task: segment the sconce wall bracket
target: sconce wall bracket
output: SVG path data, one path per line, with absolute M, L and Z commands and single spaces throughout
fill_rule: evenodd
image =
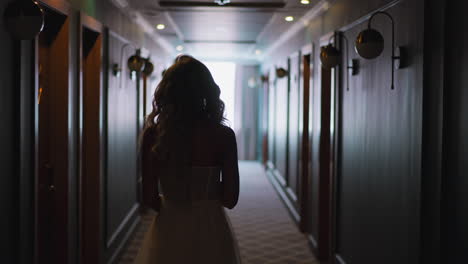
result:
M 408 66 L 408 61 L 406 48 L 402 46 L 398 46 L 397 48 L 396 46 L 393 57 L 394 62 L 395 60 L 394 67 L 396 70 L 404 68 Z
M 360 68 L 359 60 L 357 59 L 352 59 L 350 60 L 349 61 L 349 65 L 347 67 L 350 71 L 351 69 L 351 73 L 354 77 L 354 75 L 358 75 L 359 73 L 359 66 Z

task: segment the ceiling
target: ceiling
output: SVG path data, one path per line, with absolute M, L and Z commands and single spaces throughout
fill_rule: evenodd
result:
M 160 1 L 152 0 L 140 0 L 138 1 L 128 1 L 131 8 L 140 14 L 150 25 L 155 27 L 159 24 L 165 24 L 164 30 L 154 30 L 157 34 L 173 47 L 174 54 L 181 53 L 187 53 L 204 60 L 216 60 L 255 61 L 262 57 L 263 53 L 281 33 L 286 31 L 319 1 L 311 0 L 309 5 L 302 5 L 299 0 L 231 0 L 231 3 L 242 4 L 246 3 L 250 4 L 257 3 L 256 7 L 231 7 L 227 6 L 219 7 L 200 6 L 188 7 L 160 5 Z M 197 2 L 208 5 L 212 4 L 214 0 L 182 0 L 185 2 Z M 267 6 L 267 3 L 284 4 L 282 8 Z M 291 22 L 284 21 L 285 16 L 294 16 L 295 21 Z M 181 0 L 163 0 L 167 3 L 174 4 Z M 183 51 L 176 50 L 176 46 L 183 46 Z

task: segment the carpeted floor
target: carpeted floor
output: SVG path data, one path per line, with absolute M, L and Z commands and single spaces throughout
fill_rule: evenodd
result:
M 238 205 L 232 210 L 227 210 L 228 214 L 239 244 L 242 258 L 242 264 L 319 264 L 308 247 L 306 237 L 301 234 L 271 185 L 268 181 L 262 166 L 256 162 L 240 162 L 241 191 Z M 154 216 L 147 215 L 142 217 L 142 221 L 129 241 L 117 263 L 122 264 L 128 264 L 133 263 L 146 231 Z
M 243 264 L 317 264 L 319 263 L 313 255 L 307 243 L 306 237 L 300 233 L 296 225 L 291 218 L 284 205 L 268 180 L 263 168 L 261 164 L 256 162 L 241 162 L 240 169 L 241 180 L 240 197 L 238 205 L 232 210 L 227 210 L 229 215 L 240 247 Z

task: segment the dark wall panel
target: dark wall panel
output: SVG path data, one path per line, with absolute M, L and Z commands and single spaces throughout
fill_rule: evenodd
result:
M 340 88 L 342 101 L 342 118 L 339 124 L 341 133 L 341 150 L 337 155 L 342 168 L 337 174 L 337 216 L 336 251 L 347 264 L 384 263 L 418 263 L 420 172 L 420 158 L 422 123 L 422 61 L 418 53 L 413 55 L 410 67 L 395 71 L 395 89 L 391 91 L 391 25 L 385 16 L 377 16 L 373 21 L 373 26 L 381 31 L 388 45 L 381 56 L 374 60 L 361 60 L 361 69 L 359 75 L 350 76 L 350 90 L 346 92 L 346 85 Z M 403 2 L 388 10 L 396 21 L 396 44 L 410 46 L 412 51 L 422 50 L 420 21 L 412 13 L 409 2 Z M 359 32 L 367 27 L 367 23 L 362 23 L 345 32 L 348 39 L 353 40 Z M 352 46 L 348 48 L 352 58 L 357 58 Z M 345 82 L 348 71 L 344 71 L 343 78 Z M 342 64 L 347 64 L 343 59 Z
M 296 197 L 298 196 L 299 166 L 299 132 L 299 113 L 301 105 L 299 101 L 299 57 L 299 52 L 290 57 L 290 75 L 288 112 L 289 116 L 288 121 L 288 152 L 289 150 L 288 159 L 288 184 L 291 191 Z
M 106 212 L 106 228 L 107 240 L 111 239 L 119 230 L 118 229 L 137 202 L 137 140 L 138 136 L 137 131 L 137 99 L 136 80 L 131 79 L 128 69 L 125 64 L 121 65 L 122 69 L 121 75 L 117 77 L 110 74 L 109 78 L 108 97 L 108 133 L 107 164 L 108 170 L 106 182 L 107 205 Z M 110 34 L 109 45 L 109 63 L 121 63 L 121 51 L 124 61 L 135 52 L 134 48 L 130 45 L 123 46 L 127 42 L 113 34 Z
M 275 162 L 275 137 L 276 137 L 275 133 L 276 111 L 276 107 L 275 103 L 276 99 L 276 92 L 274 80 L 274 72 L 272 69 L 269 73 L 269 77 L 268 82 L 269 80 L 268 91 L 268 160 L 274 164 Z
M 354 22 L 381 8 L 387 8 L 394 17 L 396 24 L 396 45 L 405 45 L 410 56 L 409 61 L 410 67 L 396 71 L 396 91 L 390 91 L 391 58 L 390 60 L 391 28 L 390 20 L 384 17 L 376 17 L 373 24 L 375 28 L 384 33 L 386 50 L 382 56 L 372 61 L 361 60 L 362 67 L 359 75 L 351 77 L 350 92 L 344 92 L 342 109 L 343 121 L 341 129 L 343 144 L 339 158 L 343 161 L 342 174 L 338 179 L 338 225 L 337 248 L 346 263 L 418 263 L 420 227 L 421 164 L 423 72 L 422 61 L 424 23 L 424 1 L 420 0 L 409 1 L 375 0 L 354 1 L 350 0 L 341 0 L 333 3 L 328 10 L 308 23 L 307 27 L 299 31 L 290 39 L 271 52 L 262 65 L 264 72 L 276 67 L 278 62 L 283 60 L 309 42 L 315 43 L 315 55 L 312 61 L 314 65 L 313 76 L 319 76 L 320 70 L 319 51 L 320 37 L 344 27 L 350 44 L 349 49 L 351 57 L 357 57 L 353 45 L 357 32 L 366 26 L 365 19 L 361 23 L 348 28 Z M 321 128 L 321 103 L 320 78 L 315 78 L 312 85 L 311 100 L 311 179 L 309 189 L 309 198 L 310 204 L 308 228 L 311 235 L 316 239 L 320 228 L 318 224 L 319 148 Z M 277 110 L 282 106 L 277 101 Z M 279 115 L 275 121 L 281 122 Z
M 277 77 L 275 85 L 276 92 L 275 101 L 275 108 L 276 113 L 275 118 L 275 164 L 282 177 L 286 179 L 287 175 L 287 133 L 288 111 L 288 77 L 278 78 Z M 286 69 L 288 69 L 287 65 L 285 60 L 282 66 Z
M 467 175 L 468 171 L 468 89 L 468 32 L 464 29 L 468 28 L 468 18 L 465 11 L 468 7 L 467 1 L 451 1 L 446 3 L 447 7 L 446 40 L 446 65 L 445 109 L 444 119 L 445 124 L 444 133 L 445 162 L 444 181 L 444 191 L 443 228 L 442 233 L 444 237 L 442 243 L 445 249 L 442 258 L 449 263 L 462 263 L 468 260 L 468 179 Z
M 0 63 L 0 85 L 2 93 L 0 97 L 0 120 L 1 124 L 0 135 L 1 140 L 0 155 L 0 212 L 2 212 L 2 217 L 0 217 L 0 225 L 3 229 L 4 234 L 0 237 L 0 254 L 4 262 L 9 263 L 16 263 L 17 235 L 17 229 L 16 198 L 16 185 L 17 175 L 15 169 L 16 151 L 15 144 L 16 138 L 15 103 L 17 90 L 13 83 L 14 65 L 13 57 L 14 53 L 13 47 L 14 43 L 5 29 L 4 20 L 0 19 L 0 58 L 2 58 L 2 63 Z M 0 14 L 3 14 L 7 3 L 11 1 L 4 0 L 0 0 Z

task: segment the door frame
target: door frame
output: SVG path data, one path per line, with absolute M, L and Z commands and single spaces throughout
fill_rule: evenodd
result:
M 337 161 L 336 151 L 337 145 L 335 141 L 338 122 L 337 113 L 337 98 L 339 83 L 339 66 L 330 70 L 330 82 L 328 86 L 323 81 L 327 70 L 321 67 L 318 76 L 321 93 L 321 124 L 319 146 L 319 181 L 318 208 L 319 212 L 318 217 L 318 230 L 317 253 L 319 260 L 329 260 L 332 256 L 334 224 L 334 200 L 334 190 Z M 320 47 L 332 43 L 339 46 L 339 41 L 336 41 L 337 37 L 337 32 L 331 32 L 322 36 L 319 41 Z M 333 42 L 329 41 L 334 35 Z
M 312 121 L 311 119 L 312 115 L 311 110 L 313 109 L 312 105 L 313 99 L 313 74 L 314 66 L 313 68 L 314 52 L 314 43 L 311 43 L 301 48 L 300 57 L 301 69 L 299 73 L 301 79 L 300 82 L 300 90 L 303 94 L 302 111 L 302 136 L 300 157 L 300 179 L 300 188 L 299 192 L 300 198 L 300 209 L 299 207 L 300 218 L 299 227 L 302 232 L 307 232 L 307 224 L 310 219 L 309 214 L 307 210 L 309 206 L 309 194 L 308 196 L 310 181 L 309 176 L 310 178 L 309 172 L 311 172 L 311 151 L 312 139 L 311 135 L 312 131 L 311 127 Z M 307 75 L 305 66 L 306 62 L 308 66 Z M 305 59 L 308 55 L 309 60 L 308 64 Z
M 98 263 L 102 262 L 105 248 L 103 227 L 104 221 L 103 213 L 105 199 L 104 192 L 104 181 L 106 173 L 106 139 L 107 129 L 105 120 L 107 115 L 106 111 L 107 99 L 105 89 L 105 49 L 106 31 L 103 25 L 95 19 L 81 12 L 79 14 L 79 27 L 77 40 L 78 52 L 78 70 L 79 74 L 78 79 L 78 141 L 79 151 L 78 157 L 79 162 L 78 171 L 78 259 L 78 263 L 90 263 L 86 256 L 94 256 L 98 258 L 94 263 Z M 88 150 L 84 147 L 85 127 L 85 111 L 86 113 L 84 96 L 85 92 L 84 76 L 83 43 L 83 36 L 85 28 L 96 33 L 100 42 L 100 58 L 99 89 L 97 92 L 99 104 L 96 109 L 90 109 L 97 114 L 97 124 L 93 124 L 98 131 L 92 131 L 99 135 L 98 144 L 93 145 L 92 149 Z M 85 204 L 83 191 L 86 187 L 84 183 L 85 177 L 84 165 L 86 161 L 87 153 L 98 153 L 98 161 L 94 164 L 93 173 L 97 178 L 92 179 L 91 190 L 95 200 L 92 206 Z M 91 234 L 85 233 L 83 227 L 86 221 L 92 221 L 93 219 L 84 219 L 88 214 L 97 218 Z M 91 241 L 94 243 L 93 249 L 87 249 L 82 245 Z
M 39 179 L 40 175 L 39 171 L 40 167 L 39 160 L 40 155 L 39 144 L 40 140 L 39 133 L 39 69 L 39 34 L 32 42 L 33 57 L 30 61 L 31 65 L 33 78 L 32 83 L 33 95 L 32 102 L 34 103 L 33 110 L 32 122 L 34 131 L 33 142 L 34 146 L 33 151 L 33 155 L 34 181 L 33 185 L 34 193 L 34 202 L 33 206 L 34 210 L 33 231 L 34 229 L 33 255 L 34 263 L 39 263 L 39 201 Z M 64 1 L 40 0 L 38 2 L 41 7 L 52 11 L 66 17 L 66 22 L 68 19 L 68 45 L 67 49 L 68 63 L 68 78 L 67 94 L 73 93 L 71 83 L 74 74 L 70 74 L 71 64 L 70 62 L 72 58 L 71 53 L 71 40 L 70 35 L 73 30 L 71 21 L 72 17 L 72 10 L 69 4 Z M 64 215 L 61 223 L 66 227 L 70 226 L 69 210 L 68 209 L 70 205 L 69 200 L 69 189 L 65 188 L 62 193 L 60 200 L 65 209 L 63 213 Z M 73 255 L 69 246 L 70 238 L 74 235 L 67 232 L 62 232 L 61 239 L 63 243 L 59 243 L 61 247 L 59 250 L 63 252 L 64 256 L 68 261 L 71 255 Z M 65 176 L 66 185 L 69 185 L 70 177 L 70 163 L 67 161 L 66 168 L 61 172 L 66 171 Z M 67 130 L 67 150 L 64 154 L 68 156 L 70 153 L 70 134 Z M 63 101 L 66 102 L 65 108 L 69 118 L 72 110 L 69 106 L 68 101 Z M 71 98 L 68 95 L 67 99 Z

